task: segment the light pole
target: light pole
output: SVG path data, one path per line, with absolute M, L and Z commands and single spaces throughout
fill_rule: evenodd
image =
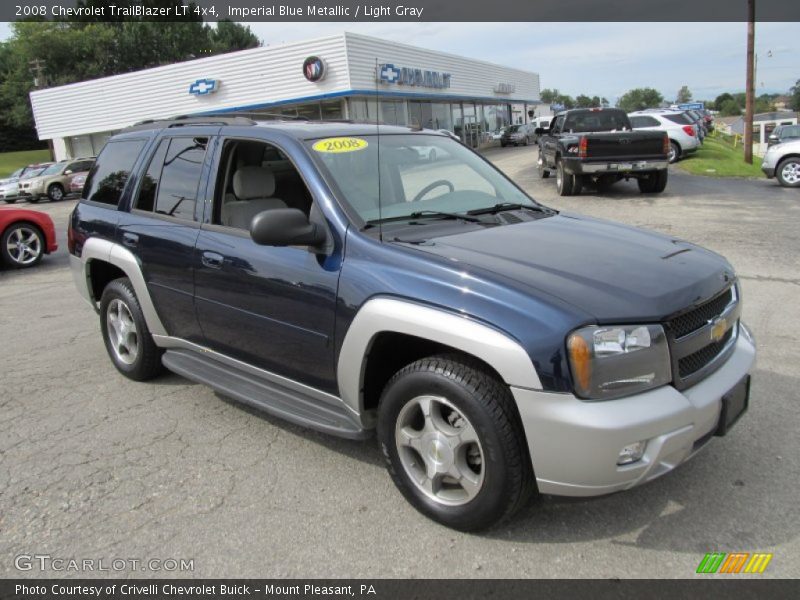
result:
M 753 160 L 753 120 L 754 98 L 754 49 L 755 27 L 755 0 L 748 0 L 747 50 L 746 99 L 744 131 L 744 157 L 746 163 L 752 164 Z

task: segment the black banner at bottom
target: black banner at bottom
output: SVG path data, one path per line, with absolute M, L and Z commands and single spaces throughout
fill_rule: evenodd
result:
M 129 580 L 95 579 L 0 580 L 0 599 L 35 600 L 159 600 L 279 599 L 347 600 L 353 598 L 363 599 L 444 600 L 500 599 L 573 598 L 582 596 L 593 600 L 638 598 L 684 598 L 690 596 L 709 598 L 800 598 L 800 582 L 796 580 L 764 580 L 733 577 L 727 578 L 701 578 L 686 580 L 527 580 L 427 580 L 347 579 L 337 580 L 199 579 Z

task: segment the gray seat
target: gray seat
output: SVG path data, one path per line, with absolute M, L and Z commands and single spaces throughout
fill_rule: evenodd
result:
M 262 211 L 277 208 L 286 208 L 287 204 L 278 198 L 273 197 L 275 190 L 275 177 L 269 169 L 258 166 L 246 166 L 238 168 L 234 175 L 232 181 L 235 200 L 224 203 L 221 218 L 224 225 L 248 230 L 253 217 Z

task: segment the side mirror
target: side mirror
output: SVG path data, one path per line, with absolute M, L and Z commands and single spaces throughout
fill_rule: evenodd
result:
M 546 129 L 541 127 L 539 127 L 535 129 L 534 132 L 536 135 L 543 135 L 547 133 L 548 133 L 549 130 Z
M 318 225 L 310 222 L 303 211 L 292 208 L 277 208 L 263 211 L 255 215 L 251 221 L 250 230 L 251 237 L 255 243 L 268 246 L 286 246 L 295 245 L 318 246 L 326 241 L 326 232 Z
M 68 169 L 64 171 L 64 175 L 70 175 L 74 172 L 70 169 Z

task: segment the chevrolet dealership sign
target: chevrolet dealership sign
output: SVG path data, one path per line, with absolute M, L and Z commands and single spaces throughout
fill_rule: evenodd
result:
M 387 63 L 378 66 L 377 74 L 377 78 L 380 83 L 412 86 L 432 88 L 450 88 L 451 74 L 415 68 L 404 67 L 400 67 Z

